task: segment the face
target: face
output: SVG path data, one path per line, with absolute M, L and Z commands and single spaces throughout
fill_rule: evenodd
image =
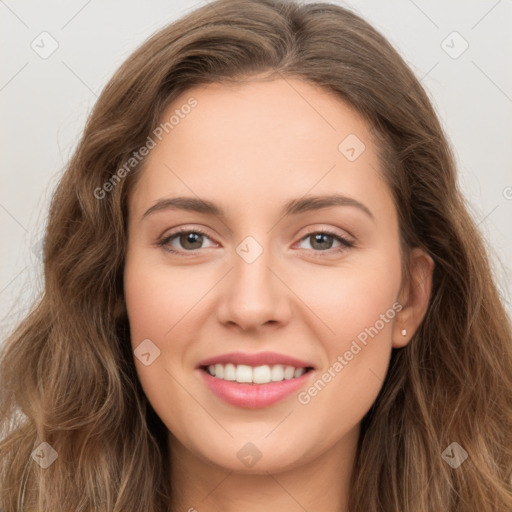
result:
M 214 84 L 192 88 L 176 99 L 164 116 L 166 121 L 180 108 L 179 119 L 150 152 L 145 168 L 129 199 L 129 230 L 125 276 L 125 292 L 137 373 L 150 403 L 170 431 L 170 446 L 199 460 L 236 471 L 253 472 L 276 471 L 299 466 L 356 439 L 360 422 L 376 399 L 388 367 L 392 346 L 398 346 L 400 298 L 402 279 L 397 215 L 367 124 L 352 108 L 330 93 L 299 79 L 271 81 L 253 80 L 235 86 Z M 198 103 L 192 108 L 182 108 L 192 97 Z

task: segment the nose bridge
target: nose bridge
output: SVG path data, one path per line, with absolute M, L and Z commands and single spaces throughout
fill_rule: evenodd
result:
M 270 321 L 283 321 L 286 317 L 287 310 L 286 303 L 286 288 L 274 274 L 274 263 L 276 259 L 270 246 L 269 237 L 260 236 L 261 243 L 253 236 L 248 236 L 237 245 L 233 257 L 233 269 L 230 273 L 229 282 L 223 293 L 222 304 L 219 310 L 219 319 L 224 322 L 234 322 L 245 328 L 256 327 Z

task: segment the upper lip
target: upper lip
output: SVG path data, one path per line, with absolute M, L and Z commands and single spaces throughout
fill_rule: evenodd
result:
M 230 352 L 206 359 L 199 362 L 198 367 L 205 367 L 217 364 L 226 364 L 230 363 L 236 365 L 242 364 L 250 366 L 277 365 L 292 366 L 296 368 L 314 368 L 312 364 L 287 355 L 271 352 L 250 353 L 234 352 Z

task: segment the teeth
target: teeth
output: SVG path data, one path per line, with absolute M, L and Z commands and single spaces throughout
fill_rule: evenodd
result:
M 236 366 L 230 363 L 225 366 L 224 371 L 224 379 L 230 381 L 235 381 L 236 379 Z
M 208 366 L 208 370 L 209 374 L 223 380 L 234 381 L 241 383 L 263 384 L 296 378 L 300 377 L 306 372 L 306 368 L 296 368 L 292 366 L 276 365 L 271 366 L 265 365 L 254 367 L 246 365 L 234 365 L 230 363 L 225 365 L 217 364 Z
M 283 365 L 274 365 L 271 370 L 271 380 L 274 381 L 279 381 L 283 380 L 284 376 L 284 369 Z
M 290 366 L 286 366 L 284 370 L 284 378 L 285 380 L 289 380 L 293 378 L 293 376 L 294 378 L 295 368 Z
M 267 365 L 263 365 L 265 366 L 261 366 L 255 367 L 252 371 L 252 381 L 256 384 L 261 384 L 268 383 L 272 381 L 271 374 L 271 368 Z
M 236 381 L 240 383 L 251 383 L 253 379 L 253 372 L 251 367 L 246 365 L 237 365 L 236 370 Z

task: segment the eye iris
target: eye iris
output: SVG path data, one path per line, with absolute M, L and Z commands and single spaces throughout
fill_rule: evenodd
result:
M 317 242 L 321 245 L 316 247 L 322 250 L 330 249 L 332 246 L 332 236 L 328 234 L 324 233 L 318 233 L 310 236 L 313 240 L 315 242 L 311 244 L 314 249 Z M 327 243 L 326 241 L 327 238 Z
M 202 243 L 202 239 L 203 235 L 199 233 L 192 232 L 188 232 L 180 235 L 180 243 L 184 249 L 197 249 L 201 247 Z M 196 246 L 191 247 L 187 245 L 190 241 L 191 245 L 196 244 Z

